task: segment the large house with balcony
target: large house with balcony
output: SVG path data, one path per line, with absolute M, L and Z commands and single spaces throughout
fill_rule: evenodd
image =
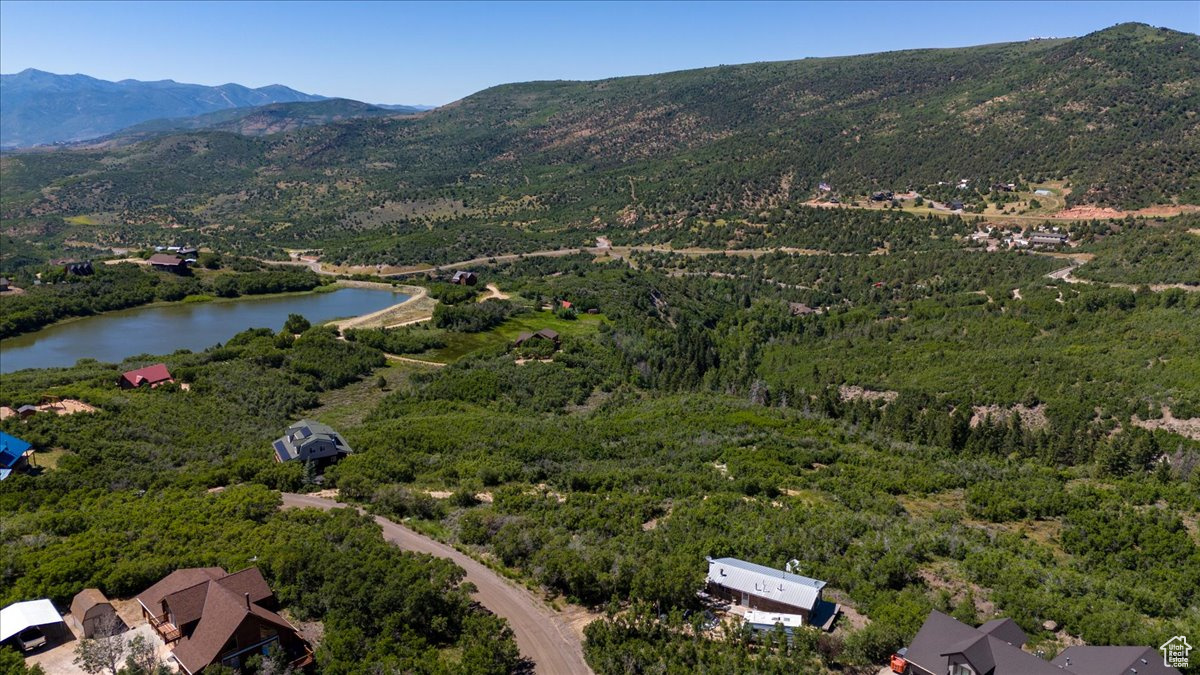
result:
M 284 650 L 294 667 L 303 667 L 312 662 L 313 654 L 292 625 L 275 611 L 277 607 L 275 597 L 257 568 L 250 568 L 231 574 L 218 567 L 177 569 L 136 597 L 145 618 L 162 639 L 173 648 L 172 657 L 187 675 L 195 675 L 213 664 L 238 669 L 254 654 L 264 654 L 276 647 Z

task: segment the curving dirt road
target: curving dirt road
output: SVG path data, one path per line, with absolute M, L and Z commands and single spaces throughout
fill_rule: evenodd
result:
M 592 672 L 583 658 L 581 639 L 565 617 L 549 608 L 528 591 L 503 578 L 485 566 L 451 547 L 408 529 L 380 516 L 375 516 L 386 540 L 405 550 L 426 553 L 452 560 L 466 571 L 466 579 L 478 588 L 475 598 L 491 611 L 507 620 L 514 633 L 521 654 L 534 662 L 536 672 L 557 675 Z M 316 508 L 326 510 L 348 506 L 328 499 L 313 496 L 283 493 L 283 508 Z

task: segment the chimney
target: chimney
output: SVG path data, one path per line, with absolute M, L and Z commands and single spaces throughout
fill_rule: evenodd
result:
M 245 601 L 247 610 L 250 610 L 251 607 L 250 596 L 248 592 L 244 593 Z

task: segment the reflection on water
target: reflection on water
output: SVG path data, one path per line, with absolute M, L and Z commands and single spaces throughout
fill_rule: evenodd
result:
M 119 362 L 128 357 L 141 354 L 168 354 L 180 349 L 198 351 L 219 343 L 248 328 L 269 328 L 279 330 L 290 313 L 302 314 L 313 323 L 370 313 L 403 301 L 409 296 L 383 289 L 344 288 L 328 293 L 314 293 L 258 298 L 249 297 L 230 302 L 192 303 L 130 309 L 80 319 L 0 342 L 0 372 L 11 372 L 19 369 L 72 366 L 80 358 L 92 358 L 105 362 Z

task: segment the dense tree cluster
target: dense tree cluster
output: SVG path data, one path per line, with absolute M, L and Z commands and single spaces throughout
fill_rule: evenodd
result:
M 370 521 L 353 513 L 277 512 L 273 489 L 298 490 L 313 482 L 301 466 L 273 462 L 269 443 L 299 415 L 334 420 L 356 452 L 325 471 L 322 484 L 374 512 L 411 523 L 559 596 L 607 612 L 587 633 L 586 655 L 597 672 L 724 670 L 815 672 L 876 665 L 911 638 L 931 608 L 976 622 L 992 610 L 1013 617 L 1047 652 L 1062 646 L 1045 621 L 1093 644 L 1160 644 L 1164 636 L 1195 633 L 1200 548 L 1190 530 L 1200 509 L 1200 445 L 1166 419 L 1200 417 L 1200 294 L 1069 283 L 1046 278 L 1062 261 L 1036 254 L 966 251 L 936 243 L 953 232 L 931 231 L 929 248 L 901 245 L 885 255 L 775 253 L 753 257 L 638 253 L 625 260 L 579 255 L 519 259 L 488 271 L 512 300 L 439 304 L 438 327 L 335 331 L 296 319 L 282 332 L 254 328 L 203 352 L 8 374 L 0 382 L 0 403 L 11 405 L 48 394 L 82 399 L 100 408 L 98 413 L 5 420 L 0 427 L 33 442 L 55 467 L 0 483 L 0 601 L 46 594 L 60 602 L 87 584 L 119 596 L 139 590 L 174 565 L 219 564 L 233 570 L 257 557 L 287 607 L 326 626 L 317 662 L 324 672 L 360 673 L 373 664 L 398 671 L 507 672 L 520 664 L 503 622 L 471 609 L 453 565 L 397 552 L 384 544 Z M 739 557 L 778 567 L 795 558 L 802 573 L 829 581 L 828 596 L 867 618 L 832 635 L 750 636 L 731 623 L 711 625 L 700 597 L 707 555 Z M 124 392 L 112 385 L 119 371 L 161 360 L 187 385 Z M 533 321 L 553 321 L 562 331 L 561 349 L 527 362 L 511 339 Z M 1080 228 L 1098 254 L 1168 230 L 1110 224 Z M 604 313 L 571 321 L 519 308 L 558 300 Z M 380 350 L 429 357 L 464 353 L 444 368 L 385 362 Z M 879 217 L 882 234 L 928 222 L 912 217 Z M 1145 270 L 1175 249 L 1151 247 Z
M 510 301 L 494 299 L 479 303 L 465 303 L 457 305 L 438 304 L 433 313 L 433 323 L 436 327 L 460 332 L 477 333 L 497 327 L 510 317 L 525 311 L 525 308 Z

